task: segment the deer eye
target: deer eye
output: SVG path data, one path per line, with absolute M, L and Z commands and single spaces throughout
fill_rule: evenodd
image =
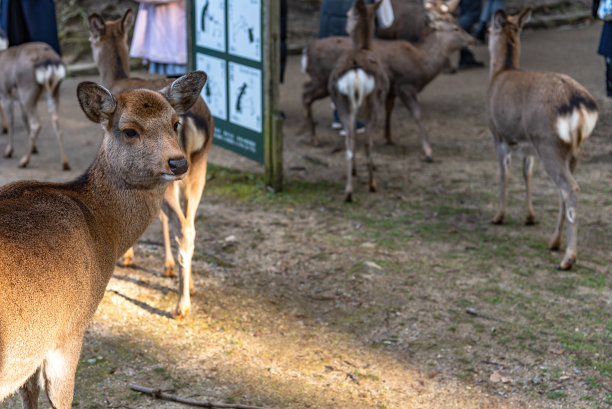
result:
M 179 127 L 180 125 L 180 121 L 178 121 L 174 123 L 174 131 L 177 132 L 178 132 Z
M 124 129 L 123 132 L 124 136 L 129 139 L 136 138 L 140 137 L 139 136 L 138 132 L 136 130 L 132 129 Z

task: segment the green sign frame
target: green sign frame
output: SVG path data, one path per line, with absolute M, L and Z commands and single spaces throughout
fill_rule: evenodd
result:
M 282 189 L 282 121 L 277 108 L 278 94 L 280 30 L 279 21 L 279 5 L 277 0 L 187 0 L 187 9 L 189 66 L 191 70 L 205 70 L 208 75 L 208 81 L 202 92 L 202 96 L 209 106 L 215 122 L 215 130 L 213 143 L 265 165 L 266 184 L 276 190 Z

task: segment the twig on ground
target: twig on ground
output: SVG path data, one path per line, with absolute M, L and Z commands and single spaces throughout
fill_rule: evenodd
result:
M 501 322 L 505 322 L 505 321 L 489 315 L 480 313 L 473 308 L 466 308 L 465 312 L 471 315 L 482 318 L 494 321 Z
M 207 401 L 200 401 L 191 399 L 183 398 L 163 392 L 161 389 L 150 388 L 134 384 L 130 384 L 130 389 L 149 395 L 157 399 L 161 399 L 180 403 L 192 406 L 208 408 L 241 409 L 270 409 L 268 408 L 248 405 L 220 403 Z

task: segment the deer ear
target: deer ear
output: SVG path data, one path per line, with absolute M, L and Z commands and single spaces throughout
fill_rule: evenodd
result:
M 507 17 L 506 13 L 502 10 L 497 10 L 499 11 L 496 11 L 492 18 L 493 23 L 492 26 L 494 32 L 498 32 L 502 30 L 503 26 L 507 23 Z
M 77 89 L 77 96 L 81 108 L 87 117 L 92 121 L 99 124 L 106 125 L 113 115 L 117 107 L 117 102 L 116 100 L 109 90 L 93 82 L 88 81 L 79 83 Z
M 105 23 L 102 17 L 96 13 L 92 14 L 88 18 L 89 29 L 91 34 L 97 36 L 101 36 L 105 34 Z
M 517 20 L 519 29 L 522 29 L 525 23 L 530 19 L 532 12 L 533 9 L 530 7 L 526 7 L 521 11 L 517 17 Z
M 121 22 L 121 26 L 125 34 L 126 33 L 127 33 L 134 21 L 134 14 L 132 10 L 133 9 L 127 9 L 122 18 Z
M 202 71 L 193 71 L 182 76 L 175 80 L 171 85 L 160 91 L 166 98 L 179 115 L 183 114 L 191 108 L 200 95 L 201 91 L 205 84 L 207 79 L 206 73 Z

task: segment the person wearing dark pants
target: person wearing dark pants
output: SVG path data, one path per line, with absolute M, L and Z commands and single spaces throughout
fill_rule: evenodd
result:
M 612 97 L 612 21 L 604 21 L 597 53 L 604 57 L 605 61 L 606 94 L 608 97 Z M 600 1 L 596 0 L 593 3 L 593 18 L 599 18 L 597 12 Z
M 461 0 L 459 6 L 460 10 L 460 14 L 458 18 L 458 23 L 466 32 L 470 33 L 474 25 L 479 21 L 481 14 L 481 0 Z M 460 57 L 458 67 L 459 70 L 463 70 L 471 68 L 480 68 L 484 67 L 484 63 L 476 60 L 472 52 L 466 47 L 460 50 Z
M 54 0 L 1 0 L 0 25 L 8 37 L 9 45 L 13 46 L 29 42 L 40 41 L 48 44 L 61 56 L 61 52 L 59 42 Z

